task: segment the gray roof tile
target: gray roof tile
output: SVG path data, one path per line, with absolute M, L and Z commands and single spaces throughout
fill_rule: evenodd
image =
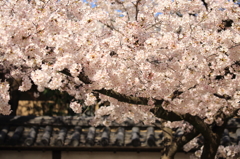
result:
M 118 149 L 133 150 L 145 150 L 143 149 L 158 151 L 170 143 L 170 139 L 160 128 L 147 125 L 138 124 L 134 124 L 130 121 L 120 124 L 115 123 L 108 127 L 101 126 L 93 127 L 89 125 L 91 118 L 73 117 L 50 117 L 44 116 L 40 117 L 26 116 L 18 117 L 0 116 L 0 149 L 12 149 L 17 147 L 19 149 L 52 149 L 83 150 L 90 149 L 111 150 Z M 228 129 L 225 128 L 221 143 L 224 146 L 237 144 L 240 140 L 240 134 L 239 119 L 231 119 L 228 124 Z M 178 137 L 184 135 L 183 129 L 179 128 L 175 130 L 173 136 Z M 203 145 L 203 138 L 199 136 L 199 143 Z

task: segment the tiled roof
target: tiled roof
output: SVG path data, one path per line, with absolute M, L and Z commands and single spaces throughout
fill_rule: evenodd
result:
M 43 117 L 25 116 L 14 117 L 8 116 L 0 116 L 0 149 L 33 149 L 37 150 L 50 149 L 75 150 L 90 150 L 113 151 L 115 150 L 120 151 L 122 150 L 126 151 L 158 151 L 169 144 L 170 138 L 158 127 L 149 126 L 141 124 L 134 124 L 129 121 L 121 124 L 112 123 L 112 126 L 108 127 L 101 126 L 93 127 L 89 125 L 90 118 L 84 118 L 75 116 L 73 117 L 53 117 L 41 116 Z M 240 141 L 240 124 L 239 119 L 231 119 L 228 124 L 228 128 L 224 132 L 222 143 L 224 146 L 236 144 Z M 183 135 L 183 131 L 180 128 L 175 130 L 173 135 L 176 137 Z M 203 138 L 199 137 L 199 143 L 203 142 Z

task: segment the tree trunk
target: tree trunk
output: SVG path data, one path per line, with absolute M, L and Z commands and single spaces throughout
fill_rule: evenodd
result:
M 20 98 L 20 93 L 18 89 L 21 82 L 21 79 L 17 79 L 11 78 L 10 80 L 9 78 L 10 90 L 9 89 L 10 98 L 9 103 L 11 106 L 12 113 L 9 115 L 15 115 L 13 116 L 17 115 L 18 102 Z
M 10 90 L 10 99 L 9 104 L 11 105 L 11 109 L 12 111 L 10 115 L 16 116 L 16 112 L 17 112 L 18 105 L 20 94 L 18 90 Z
M 162 159 L 174 159 L 174 154 L 173 156 L 163 155 L 159 158 Z
M 171 142 L 173 143 L 169 146 L 165 146 L 167 147 L 163 150 L 162 157 L 161 155 L 160 159 L 174 159 L 174 157 L 178 149 L 178 147 L 176 143 L 175 142 Z
M 224 132 L 224 128 L 226 127 L 227 120 L 224 122 L 226 123 L 221 126 L 216 126 L 214 131 L 207 136 L 204 136 L 205 139 L 204 144 L 203 153 L 202 151 L 201 159 L 215 159 L 215 156 L 218 150 L 218 148 L 220 144 L 223 132 Z
M 203 153 L 202 151 L 201 159 L 215 159 L 215 156 L 217 152 L 219 144 L 211 143 L 206 143 L 205 145 L 204 143 Z

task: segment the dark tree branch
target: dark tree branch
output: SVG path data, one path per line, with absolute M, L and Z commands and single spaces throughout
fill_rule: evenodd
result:
M 213 131 L 209 125 L 204 122 L 201 118 L 197 116 L 193 116 L 190 114 L 183 114 L 183 115 L 168 111 L 163 108 L 163 103 L 164 105 L 165 103 L 167 107 L 168 102 L 163 100 L 155 100 L 155 107 L 152 111 L 156 116 L 157 117 L 167 120 L 172 121 L 179 121 L 184 120 L 192 124 L 195 129 L 195 130 L 187 135 L 184 135 L 181 139 L 180 137 L 179 142 L 173 142 L 172 145 L 174 149 L 178 149 L 179 146 L 179 148 L 195 137 L 199 133 L 201 133 L 204 137 L 205 141 L 210 141 L 206 143 L 204 143 L 205 148 L 204 149 L 203 157 L 209 157 L 208 153 L 215 156 L 217 150 L 218 144 L 220 141 L 221 136 L 222 132 L 224 129 L 224 125 L 219 127 L 219 131 L 217 132 L 213 132 Z M 114 91 L 115 90 L 100 89 L 102 90 L 94 90 L 94 92 L 100 93 L 116 99 L 122 102 L 133 104 L 149 105 L 148 104 L 149 98 L 139 97 L 128 96 Z M 92 82 L 83 72 L 80 76 L 79 74 L 79 79 L 86 84 L 91 84 Z M 182 93 L 181 92 L 177 92 L 174 94 L 178 95 Z M 65 71 L 65 75 L 69 73 Z M 207 145 L 207 143 L 211 144 L 211 146 Z M 176 144 L 178 143 L 179 145 Z
M 206 142 L 204 144 L 204 148 L 203 153 L 201 158 L 214 158 L 215 155 L 224 129 L 226 125 L 227 121 L 230 117 L 231 116 L 227 117 L 223 114 L 222 119 L 223 117 L 224 124 L 221 126 L 217 126 L 217 131 L 213 131 L 209 124 L 206 124 L 203 119 L 197 116 L 193 116 L 193 115 L 187 113 L 182 115 L 171 111 L 168 111 L 163 108 L 163 104 L 167 104 L 165 105 L 166 107 L 169 103 L 167 101 L 154 99 L 155 101 L 155 107 L 152 111 L 155 115 L 155 116 L 166 120 L 173 121 L 179 121 L 184 120 L 192 124 L 195 129 L 190 133 L 181 137 L 178 141 L 172 142 L 171 146 L 172 146 L 173 149 L 177 149 L 181 147 L 195 137 L 200 133 L 202 134 Z M 98 90 L 93 90 L 93 92 L 100 93 L 116 99 L 122 102 L 133 104 L 148 105 L 149 98 L 129 96 L 121 93 L 116 92 L 113 90 L 109 90 L 102 88 L 104 89 Z M 94 83 L 85 75 L 83 71 L 78 77 L 80 80 L 86 84 L 89 84 Z M 68 70 L 64 70 L 60 72 L 71 76 L 71 75 Z M 174 92 L 175 96 L 179 96 L 182 92 Z M 233 113 L 237 113 L 237 109 L 236 111 Z M 173 151 L 173 156 L 175 151 Z
M 199 132 L 194 128 L 195 129 L 191 130 L 191 132 L 186 133 L 183 135 L 178 139 L 177 140 L 177 144 L 179 148 L 181 148 L 190 141 L 199 135 Z
M 199 117 L 197 116 L 193 116 L 189 114 L 185 114 L 183 118 L 187 121 L 194 126 L 195 129 L 205 137 L 207 137 L 204 139 L 208 140 L 208 136 L 210 139 L 210 136 L 209 135 L 213 133 L 213 132 L 209 126 Z
M 146 30 L 151 29 L 153 27 L 158 26 L 156 25 L 161 25 L 162 21 L 160 21 L 147 27 Z
M 238 111 L 240 111 L 240 109 L 236 109 L 233 111 L 234 112 L 228 115 L 225 115 L 225 120 L 227 120 L 227 121 L 232 118 L 238 115 Z
M 223 125 L 219 126 L 216 126 L 215 130 L 212 130 L 210 126 L 203 121 L 200 117 L 196 116 L 192 116 L 188 114 L 186 114 L 184 119 L 194 126 L 194 127 L 196 130 L 197 131 L 203 135 L 204 139 L 204 146 L 202 156 L 201 154 L 201 159 L 206 159 L 206 158 L 210 159 L 214 159 L 215 156 L 217 152 L 218 146 L 219 146 L 223 131 L 226 126 L 227 122 L 225 121 Z
M 122 2 L 118 0 L 116 0 L 117 3 L 122 5 L 123 8 L 127 15 L 128 19 L 129 22 L 130 18 L 130 17 L 128 12 L 126 8 L 123 3 L 124 2 Z
M 138 21 L 137 18 L 138 20 L 138 15 L 139 11 L 138 6 L 141 0 L 137 0 L 136 4 L 133 3 L 133 4 L 135 7 L 135 13 L 136 11 L 135 16 L 135 20 Z
M 205 6 L 205 7 L 208 12 L 208 5 L 205 0 L 200 0 L 202 1 L 204 6 Z
M 155 114 L 156 117 L 171 121 L 179 121 L 184 120 L 181 116 L 175 113 L 170 111 L 166 111 L 162 106 L 162 105 L 164 101 L 165 100 L 156 100 L 155 104 L 155 108 L 150 111 Z
M 92 82 L 84 73 L 84 71 L 82 71 L 78 76 L 79 80 L 81 81 L 85 84 L 92 84 Z M 62 69 L 64 70 L 60 71 L 59 72 L 71 77 L 72 77 L 72 76 L 69 70 L 67 69 Z
M 226 94 L 222 95 L 215 93 L 213 95 L 219 98 L 227 100 L 230 100 L 232 98 L 230 96 Z
M 121 102 L 123 102 L 131 104 L 147 105 L 148 105 L 148 102 L 149 98 L 139 97 L 128 96 L 114 91 L 112 90 L 103 89 L 99 90 L 94 90 L 94 92 L 97 92 L 108 96 L 116 99 Z
M 92 81 L 83 73 L 85 72 L 81 72 L 78 77 L 83 83 L 88 84 L 92 84 Z
M 149 98 L 141 97 L 128 96 L 124 94 L 116 92 L 117 91 L 112 90 L 108 90 L 103 88 L 104 89 L 98 90 L 92 90 L 95 92 L 100 93 L 107 96 L 114 98 L 121 102 L 130 103 L 128 104 L 144 105 L 148 105 Z M 167 120 L 174 121 L 179 121 L 184 120 L 183 117 L 184 116 L 181 116 L 176 113 L 169 111 L 165 110 L 162 106 L 163 100 L 155 100 L 155 108 L 151 110 L 157 117 Z M 92 84 L 92 82 L 84 73 L 84 71 L 80 73 L 80 74 L 78 77 L 83 83 L 88 84 Z M 70 71 L 66 69 L 65 69 L 61 71 L 60 72 L 68 76 L 71 76 Z
M 121 34 L 121 35 L 125 35 L 123 33 L 115 28 L 113 27 L 115 26 L 111 26 L 108 24 L 106 24 L 100 21 L 98 21 L 107 27 L 112 30 L 114 30 Z

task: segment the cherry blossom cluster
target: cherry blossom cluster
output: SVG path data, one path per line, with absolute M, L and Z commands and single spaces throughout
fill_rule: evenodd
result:
M 133 122 L 135 123 L 139 123 L 143 122 L 144 124 L 149 125 L 155 122 L 156 121 L 156 117 L 150 112 L 149 111 L 150 108 L 148 107 L 131 105 L 127 104 L 122 104 L 120 105 L 111 105 L 107 107 L 105 106 L 100 107 L 96 113 L 94 118 L 91 122 L 91 124 L 96 126 L 102 124 L 107 126 L 111 126 L 112 122 L 113 121 L 119 124 L 123 123 L 132 119 Z M 104 118 L 104 116 L 106 117 L 108 118 Z
M 158 99 L 164 99 L 170 103 L 166 105 L 166 109 L 184 114 L 186 113 L 197 114 L 209 123 L 214 122 L 214 116 L 219 109 L 223 107 L 225 113 L 230 113 L 232 109 L 239 107 L 239 64 L 233 64 L 238 62 L 239 56 L 237 51 L 240 40 L 239 29 L 239 8 L 231 2 L 223 1 L 210 1 L 207 12 L 201 1 L 141 1 L 138 10 L 138 20 L 134 19 L 135 12 L 131 9 L 136 1 L 125 1 L 119 5 L 115 5 L 111 1 L 97 2 L 97 7 L 93 8 L 80 1 L 67 2 L 63 1 L 58 2 L 30 1 L 1 1 L 1 49 L 1 63 L 12 76 L 23 78 L 23 83 L 19 90 L 25 91 L 31 88 L 31 80 L 39 87 L 41 92 L 45 87 L 67 91 L 72 95 L 76 95 L 80 98 L 76 85 L 81 85 L 81 81 L 77 81 L 76 77 L 84 70 L 85 74 L 94 82 L 90 85 L 82 85 L 83 94 L 100 88 L 112 89 L 120 93 Z M 71 78 L 58 72 L 64 69 L 70 70 Z M 213 94 L 232 96 L 231 100 L 219 98 Z M 183 92 L 178 98 L 171 98 L 176 90 Z M 117 16 L 115 9 L 121 9 L 124 16 Z M 230 29 L 224 22 L 232 25 Z M 156 16 L 157 11 L 163 13 Z M 81 98 L 88 98 L 84 94 Z
M 227 146 L 225 147 L 221 145 L 220 147 L 219 145 L 218 151 L 215 158 L 217 159 L 219 158 L 223 158 L 230 159 L 237 158 L 239 155 L 240 149 L 240 145 Z M 189 157 L 192 159 L 200 159 L 202 151 L 202 147 L 201 150 L 196 151 L 196 152 Z
M 238 106 L 235 99 L 240 99 L 236 89 L 238 85 L 239 75 L 232 79 L 230 73 L 220 82 L 213 79 L 224 74 L 224 69 L 232 64 L 240 56 L 230 49 L 239 43 L 238 22 L 237 16 L 239 9 L 231 3 L 224 1 L 224 7 L 225 11 L 221 9 L 223 1 L 214 1 L 210 4 L 212 11 L 206 13 L 201 1 L 166 1 L 160 5 L 159 1 L 142 1 L 139 7 L 138 21 L 134 20 L 130 14 L 119 18 L 114 11 L 118 5 L 110 5 L 111 1 L 99 2 L 97 8 L 92 8 L 79 1 L 68 3 L 64 1 L 58 2 L 50 2 L 34 1 L 30 2 L 24 1 L 2 1 L 1 8 L 1 33 L 1 49 L 5 51 L 1 61 L 10 71 L 17 72 L 11 67 L 12 63 L 18 70 L 17 75 L 23 77 L 23 84 L 19 90 L 26 90 L 31 87 L 28 76 L 30 71 L 32 81 L 41 88 L 48 87 L 52 89 L 71 89 L 71 94 L 77 94 L 70 83 L 76 81 L 64 77 L 57 72 L 68 68 L 72 76 L 76 77 L 84 68 L 86 75 L 95 82 L 90 86 L 86 86 L 87 90 L 106 88 L 113 89 L 121 93 L 134 94 L 146 97 L 150 94 L 152 98 L 170 100 L 173 92 L 177 89 L 184 92 L 179 98 L 172 100 L 167 109 L 185 113 L 198 114 L 208 118 L 210 123 L 215 113 L 226 101 L 213 96 L 213 92 L 236 97 L 231 105 Z M 232 29 L 217 32 L 222 24 L 222 19 L 230 19 L 234 21 Z M 131 14 L 132 1 L 125 1 L 123 11 L 128 9 Z M 155 12 L 162 12 L 162 15 L 154 16 Z M 112 57 L 111 52 L 117 54 Z M 198 109 L 192 109 L 195 105 Z M 19 25 L 24 26 L 19 29 Z M 181 18 L 177 13 L 181 14 Z
M 92 1 L 97 5 L 93 8 L 88 3 L 78 0 L 47 1 L 43 0 L 1 0 L 0 5 L 0 73 L 6 80 L 0 81 L 0 114 L 7 114 L 11 112 L 8 102 L 10 98 L 8 93 L 10 86 L 6 81 L 12 78 L 21 81 L 19 91 L 28 91 L 34 83 L 40 92 L 47 88 L 65 91 L 76 98 L 69 106 L 77 113 L 82 113 L 82 105 L 91 105 L 108 100 L 111 104 L 107 107 L 101 107 L 96 112 L 96 117 L 92 124 L 99 124 L 101 116 L 107 115 L 109 119 L 120 122 L 129 117 L 136 122 L 142 121 L 145 123 L 154 122 L 155 118 L 150 109 L 156 106 L 157 101 L 162 101 L 161 107 L 165 110 L 181 115 L 188 114 L 192 116 L 197 116 L 208 125 L 214 123 L 220 126 L 224 123 L 222 119 L 223 114 L 227 116 L 240 109 L 240 52 L 240 7 L 229 0 L 204 0 L 205 4 L 200 0 L 116 0 Z M 147 99 L 146 105 L 120 102 L 121 94 L 128 98 Z M 190 126 L 182 122 L 166 123 L 167 127 L 184 126 L 185 132 L 190 132 Z M 240 149 L 230 147 L 224 150 L 220 147 L 219 152 L 228 152 L 226 156 L 230 156 L 236 152 Z M 187 151 L 195 145 L 194 141 L 185 147 Z M 201 156 L 201 150 L 196 152 L 196 156 Z M 111 97 L 108 97 L 109 91 L 113 92 Z M 108 126 L 107 120 L 103 123 Z M 78 100 L 85 103 L 77 103 Z
M 240 108 L 239 102 L 240 98 L 240 56 L 239 52 L 240 44 L 240 8 L 231 1 L 223 0 L 205 0 L 208 5 L 204 5 L 201 0 L 143 0 L 139 1 L 133 0 L 116 1 L 112 0 L 97 1 L 95 8 L 81 1 L 70 1 L 64 0 L 58 1 L 28 0 L 2 0 L 0 4 L 0 65 L 4 69 L 0 71 L 8 78 L 21 79 L 22 83 L 18 90 L 25 91 L 30 89 L 33 83 L 38 86 L 38 90 L 42 91 L 47 88 L 65 91 L 79 100 L 84 100 L 86 105 L 93 105 L 97 100 L 92 93 L 97 90 L 107 89 L 132 97 L 141 97 L 149 99 L 149 108 L 138 105 L 124 104 L 115 99 L 99 95 L 100 100 L 107 100 L 111 101 L 111 106 L 100 108 L 96 113 L 96 119 L 99 115 L 110 114 L 110 119 L 121 121 L 123 116 L 130 116 L 137 120 L 152 121 L 152 115 L 149 111 L 155 100 L 163 100 L 162 106 L 166 110 L 181 114 L 190 114 L 194 116 L 198 116 L 208 124 L 215 122 L 219 125 L 223 124 L 221 117 L 217 116 L 220 111 L 228 115 Z M 10 113 L 8 90 L 9 86 L 2 80 L 0 113 L 5 114 Z M 82 105 L 74 102 L 69 105 L 75 111 L 80 113 Z

